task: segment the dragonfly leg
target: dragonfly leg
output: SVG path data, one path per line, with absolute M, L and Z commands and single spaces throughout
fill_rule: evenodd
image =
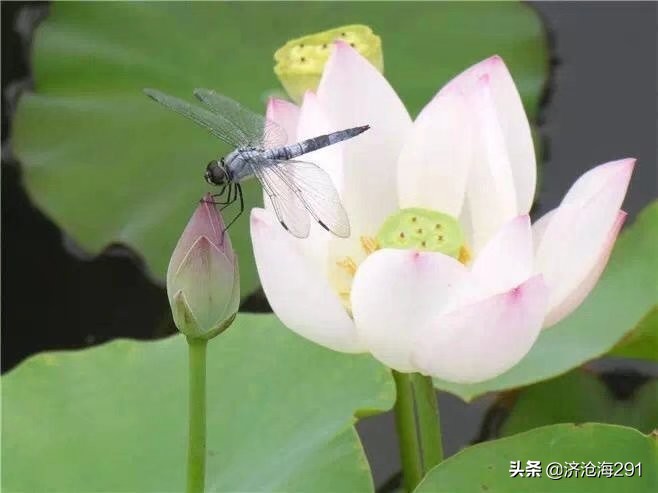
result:
M 224 184 L 218 193 L 210 195 L 213 197 L 220 197 L 223 195 L 226 188 L 228 184 Z
M 230 184 L 228 189 L 227 196 L 227 197 L 225 201 L 221 203 L 222 207 L 221 206 L 220 211 L 222 211 L 226 208 L 234 203 L 237 197 L 237 194 L 234 188 L 234 184 Z
M 211 194 L 212 200 L 208 201 L 214 205 L 218 205 L 225 206 L 231 204 L 235 199 L 234 197 L 232 200 L 231 195 L 232 191 L 231 184 L 228 184 L 228 189 L 226 184 L 223 186 L 219 193 Z M 226 196 L 226 200 L 215 200 L 222 197 Z
M 229 228 L 240 216 L 244 210 L 244 201 L 242 189 L 240 183 L 235 183 L 235 195 L 233 199 L 232 203 L 239 199 L 240 203 L 240 209 L 236 215 L 232 219 L 224 228 L 225 233 Z
M 221 189 L 219 193 L 213 194 L 211 196 L 211 200 L 207 200 L 201 199 L 207 203 L 215 205 L 220 205 L 222 206 L 221 210 L 235 201 L 237 196 L 235 197 L 231 197 L 232 193 L 232 184 L 229 183 L 228 185 L 224 185 Z M 227 200 L 215 200 L 218 198 L 224 197 L 225 195 Z

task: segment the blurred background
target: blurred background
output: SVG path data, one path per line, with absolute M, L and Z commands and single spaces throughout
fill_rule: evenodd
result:
M 6 372 L 32 354 L 45 350 L 86 347 L 121 337 L 144 339 L 163 337 L 174 332 L 164 288 L 144 273 L 142 259 L 121 245 L 112 245 L 97 256 L 89 255 L 32 204 L 23 186 L 21 165 L 12 154 L 8 144 L 12 127 L 12 118 L 19 93 L 32 84 L 30 49 L 33 29 L 48 13 L 48 3 L 2 2 L 2 320 L 2 373 Z M 624 207 L 630 214 L 627 224 L 632 222 L 636 213 L 656 197 L 657 128 L 656 109 L 657 71 L 656 4 L 652 2 L 530 2 L 530 7 L 538 12 L 549 38 L 550 80 L 541 97 L 538 120 L 544 167 L 534 218 L 555 206 L 576 178 L 596 164 L 630 155 L 639 160 Z M 448 394 L 440 394 L 446 452 L 451 455 L 468 443 L 489 436 L 496 424 L 498 408 L 493 397 L 484 397 L 469 405 Z M 384 485 L 399 469 L 393 422 L 389 413 L 360 421 L 359 428 L 378 485 Z M 607 381 L 621 396 L 649 374 L 657 375 L 655 366 L 617 359 L 598 362 L 592 367 L 609 375 Z M 269 311 L 267 303 L 259 292 L 244 300 L 243 311 Z

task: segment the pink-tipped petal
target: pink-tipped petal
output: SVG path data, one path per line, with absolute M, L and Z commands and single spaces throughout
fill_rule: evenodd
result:
M 485 74 L 476 82 L 470 95 L 475 131 L 473 146 L 474 155 L 467 187 L 467 198 L 474 235 L 473 247 L 476 254 L 501 226 L 522 212 L 518 208 L 510 159 L 489 76 Z
M 296 135 L 300 109 L 295 104 L 285 100 L 277 98 L 270 98 L 268 102 L 266 113 L 266 118 L 276 123 L 285 130 L 287 137 L 287 143 L 289 144 L 297 141 L 297 135 Z
M 423 109 L 415 121 L 412 129 L 402 149 L 398 164 L 399 199 L 401 208 L 410 207 L 421 207 L 441 211 L 456 217 L 460 215 L 463 205 L 468 173 L 472 157 L 472 150 L 471 146 L 472 132 L 468 106 L 464 97 L 459 91 L 444 89 Z
M 600 250 L 596 254 L 596 261 L 584 278 L 562 301 L 552 306 L 549 310 L 544 323 L 544 328 L 548 328 L 554 325 L 569 315 L 584 301 L 598 281 L 607 264 L 617 237 L 622 227 L 626 217 L 626 213 L 622 211 L 618 212 L 617 219 Z
M 373 236 L 386 218 L 397 209 L 397 160 L 405 138 L 411 126 L 411 120 L 404 106 L 391 86 L 374 66 L 346 43 L 336 42 L 332 48 L 332 53 L 327 63 L 317 92 L 321 105 L 328 112 L 333 128 L 337 130 L 364 125 L 370 125 L 370 129 L 355 137 L 339 144 L 344 153 L 344 185 L 342 189 L 343 204 L 348 212 L 353 231 Z
M 359 267 L 352 286 L 351 298 L 353 315 L 360 338 L 375 357 L 387 365 L 399 371 L 415 371 L 410 358 L 417 332 L 427 321 L 436 317 L 468 274 L 466 268 L 453 258 L 434 252 L 417 252 L 408 250 L 384 249 L 371 254 Z
M 299 242 L 281 227 L 271 213 L 262 209 L 253 209 L 251 215 L 251 234 L 255 258 L 262 286 L 273 311 L 284 324 L 298 334 L 316 343 L 337 351 L 346 352 L 360 352 L 364 350 L 363 345 L 359 342 L 353 322 L 338 298 L 320 272 L 314 268 L 298 247 Z
M 513 180 L 516 199 L 516 214 L 523 214 L 529 212 L 534 197 L 536 182 L 536 165 L 534 148 L 529 123 L 519 93 L 508 69 L 501 57 L 495 55 L 473 66 L 451 81 L 449 85 L 456 86 L 467 92 L 470 86 L 477 85 L 483 82 L 489 87 L 494 119 L 488 114 L 484 122 L 486 133 L 492 133 L 503 141 L 501 145 L 504 149 Z
M 561 205 L 569 204 L 578 205 L 584 205 L 590 200 L 598 194 L 605 188 L 612 188 L 616 191 L 615 200 L 617 200 L 617 205 L 613 208 L 620 210 L 636 161 L 634 158 L 626 158 L 605 163 L 597 166 L 581 175 L 571 187 L 563 199 Z
M 539 335 L 546 310 L 547 290 L 541 276 L 535 276 L 509 291 L 441 315 L 425 326 L 416 339 L 412 360 L 422 373 L 457 383 L 475 383 L 493 378 L 505 372 L 519 362 L 529 351 Z
M 626 192 L 633 166 L 629 159 L 598 166 L 581 177 L 567 194 L 559 207 L 555 209 L 543 232 L 536 254 L 535 265 L 536 271 L 542 273 L 550 290 L 549 312 L 561 305 L 584 281 L 597 264 L 603 250 L 607 247 L 606 242 L 616 226 L 621 205 Z
M 520 284 L 532 275 L 534 258 L 533 251 L 532 234 L 529 216 L 522 215 L 505 224 L 484 247 L 474 261 L 471 270 L 473 277 L 473 282 L 482 297 L 504 292 Z

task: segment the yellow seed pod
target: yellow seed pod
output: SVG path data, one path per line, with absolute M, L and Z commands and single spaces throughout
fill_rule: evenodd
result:
M 305 36 L 289 41 L 275 52 L 274 56 L 275 64 L 274 71 L 289 95 L 295 102 L 300 103 L 306 90 L 316 90 L 319 84 L 322 72 L 331 52 L 331 45 L 336 40 L 341 40 L 349 44 L 372 63 L 379 71 L 383 73 L 383 55 L 380 37 L 374 34 L 371 28 L 364 25 L 349 25 Z

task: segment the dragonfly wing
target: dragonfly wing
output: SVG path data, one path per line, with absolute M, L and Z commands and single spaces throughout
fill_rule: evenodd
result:
M 154 89 L 144 89 L 144 92 L 155 101 L 195 122 L 226 143 L 236 148 L 241 147 L 248 137 L 222 117 L 204 108 L 193 105 L 188 102 L 166 94 Z
M 244 146 L 262 148 L 274 148 L 283 146 L 287 144 L 287 136 L 285 130 L 279 125 L 249 110 L 232 99 L 209 89 L 195 89 L 194 93 L 196 97 L 210 108 L 214 113 L 230 122 L 238 132 L 245 136 Z
M 296 237 L 301 238 L 305 238 L 309 235 L 310 227 L 310 221 L 309 214 L 300 199 L 293 190 L 273 169 L 274 164 L 268 160 L 262 159 L 250 163 L 255 176 L 259 181 L 270 200 L 274 209 L 278 219 L 284 228 Z
M 339 237 L 346 238 L 350 236 L 350 225 L 348 216 L 342 204 L 338 193 L 332 182 L 328 173 L 314 163 L 296 160 L 282 160 L 270 165 L 271 173 L 278 175 L 281 181 L 287 184 L 294 192 L 313 218 L 324 228 Z
M 284 128 L 278 124 L 271 120 L 265 119 L 264 127 L 262 137 L 262 147 L 266 149 L 272 149 L 282 147 L 288 144 L 288 137 Z

